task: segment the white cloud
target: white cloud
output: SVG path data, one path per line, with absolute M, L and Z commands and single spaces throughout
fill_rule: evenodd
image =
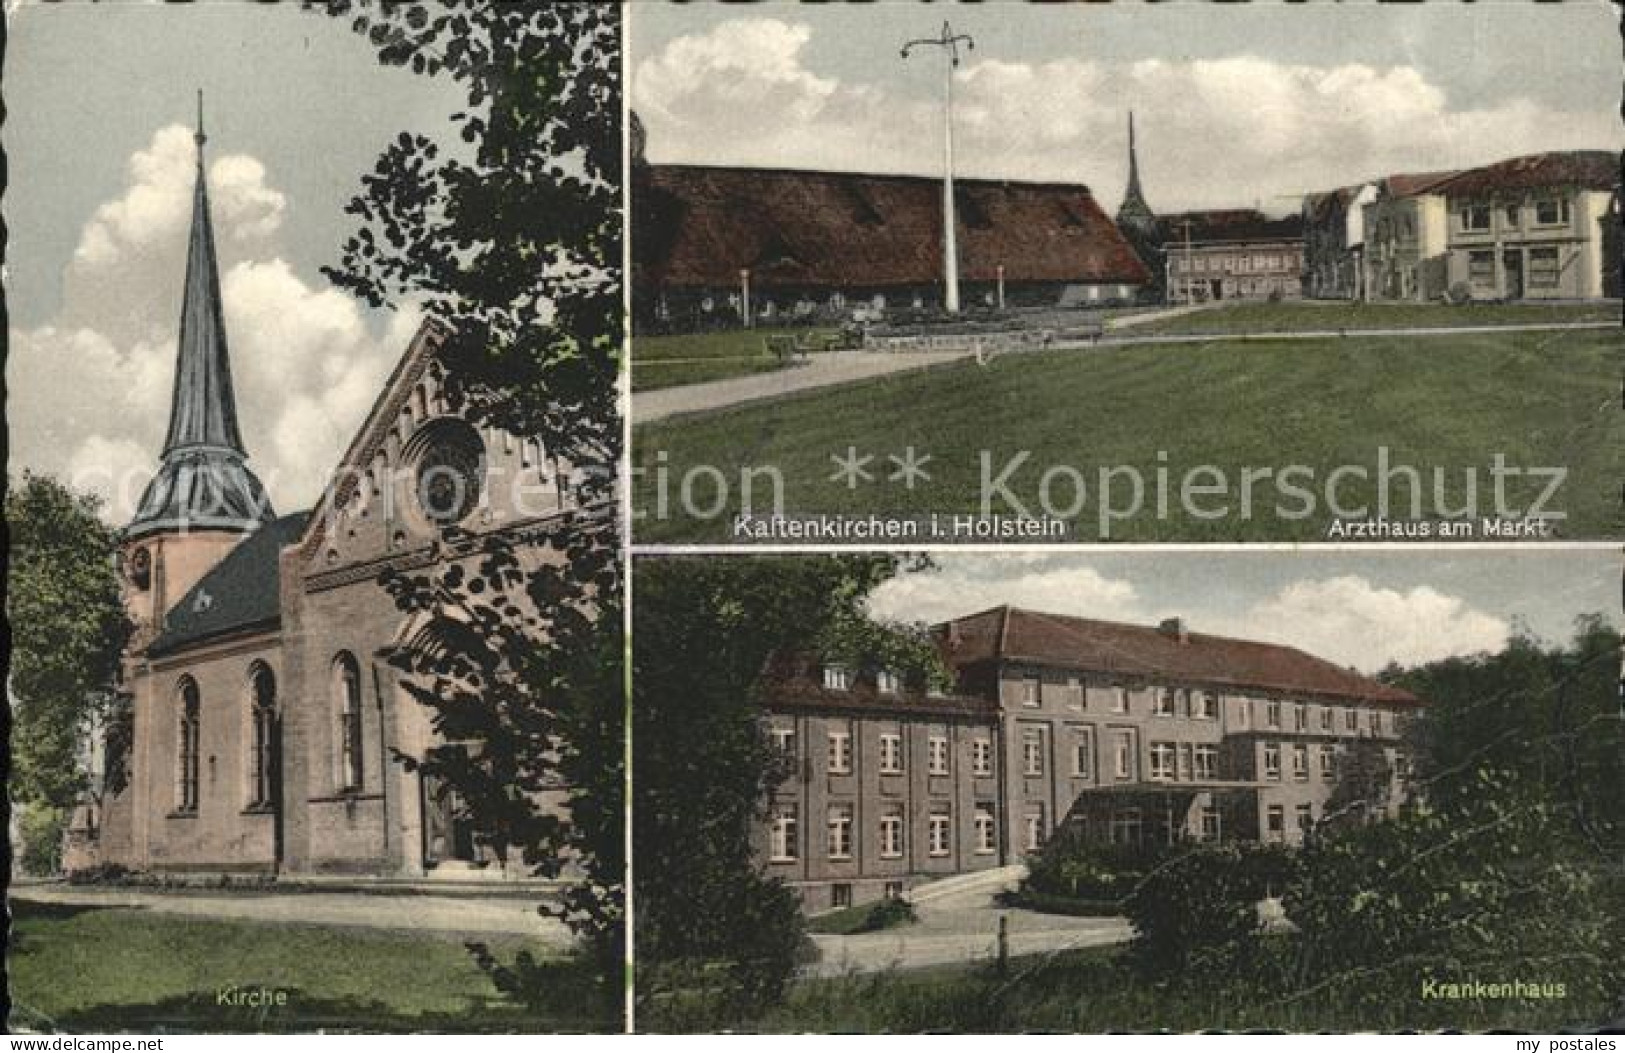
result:
M 169 415 L 195 161 L 189 130 L 171 125 L 129 160 L 127 185 L 88 220 L 65 277 L 63 306 L 57 319 L 35 329 L 13 332 L 7 371 L 11 389 L 12 465 L 61 475 L 106 497 L 110 521 L 126 521 L 156 465 Z M 287 203 L 259 161 L 243 154 L 218 157 L 209 167 L 211 209 L 222 267 L 221 286 L 239 416 L 251 462 L 282 511 L 313 502 L 421 319 L 415 310 L 401 311 L 378 333 L 354 300 L 334 289 L 305 282 L 278 253 L 277 239 Z
M 875 617 L 906 622 L 921 621 L 932 623 L 1006 604 L 1041 611 L 1112 620 L 1136 621 L 1144 617 L 1135 587 L 1127 581 L 1108 578 L 1089 567 L 1072 564 L 1052 565 L 1050 557 L 1001 556 L 984 561 L 958 562 L 938 572 L 903 575 L 884 583 L 871 597 L 870 610 Z
M 1164 210 L 1259 203 L 1277 213 L 1296 206 L 1285 197 L 1389 173 L 1459 167 L 1546 149 L 1613 148 L 1625 143 L 1616 116 L 1584 99 L 1571 111 L 1555 110 L 1521 98 L 1489 105 L 1454 98 L 1412 66 L 1311 66 L 1242 55 L 1213 60 L 1116 63 L 1079 58 L 1037 63 L 978 57 L 958 73 L 956 119 L 962 170 L 979 175 L 1084 181 L 1111 207 L 1124 186 L 1127 110 L 1135 110 L 1140 134 L 1142 177 L 1153 206 Z M 656 161 L 764 165 L 934 173 L 940 169 L 939 111 L 934 96 L 904 97 L 889 87 L 825 77 L 805 64 L 810 27 L 768 18 L 745 18 L 673 40 L 634 70 L 633 101 L 649 130 L 649 154 Z
M 1512 629 L 1506 621 L 1477 609 L 1461 599 L 1422 585 L 1405 590 L 1378 587 L 1358 576 L 1348 575 L 1321 580 L 1295 582 L 1215 631 L 1250 638 L 1287 643 L 1334 662 L 1373 673 L 1392 660 L 1409 666 L 1453 656 L 1502 649 Z

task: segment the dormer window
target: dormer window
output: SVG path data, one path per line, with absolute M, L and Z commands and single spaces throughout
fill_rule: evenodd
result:
M 882 694 L 895 695 L 900 692 L 900 679 L 896 673 L 890 670 L 882 669 L 877 674 L 877 691 Z
M 850 681 L 849 672 L 845 667 L 837 665 L 825 665 L 823 669 L 823 685 L 826 690 L 841 691 L 848 690 Z

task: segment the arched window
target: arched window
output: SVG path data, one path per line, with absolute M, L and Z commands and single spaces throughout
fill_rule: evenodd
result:
M 195 680 L 187 676 L 180 682 L 179 693 L 178 754 L 177 763 L 177 812 L 194 813 L 198 807 L 200 692 Z
M 275 805 L 274 760 L 276 687 L 274 676 L 269 668 L 262 664 L 256 664 L 250 674 L 251 737 L 250 744 L 250 807 L 265 807 Z
M 363 783 L 363 768 L 360 670 L 353 656 L 342 652 L 335 661 L 334 668 L 335 689 L 339 720 L 340 768 L 340 788 L 346 790 L 360 789 Z

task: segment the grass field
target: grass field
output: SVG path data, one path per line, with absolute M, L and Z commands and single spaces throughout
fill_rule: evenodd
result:
M 1007 975 L 999 976 L 990 965 L 967 965 L 806 981 L 796 984 L 783 1004 L 754 1020 L 730 1022 L 735 1029 L 771 1032 L 904 1033 L 1121 1032 L 1243 1030 L 1319 1031 L 1469 1030 L 1508 1029 L 1535 1033 L 1602 1024 L 1610 1007 L 1558 1001 L 1427 1001 L 1415 990 L 1380 991 L 1380 979 L 1368 977 L 1316 992 L 1283 991 L 1251 996 L 1197 994 L 1181 983 L 1161 988 L 1139 979 L 1119 962 L 1120 949 L 1102 948 L 1012 960 Z
M 777 335 L 796 335 L 817 343 L 833 330 L 800 328 L 786 329 L 727 330 L 714 332 L 665 336 L 640 336 L 635 338 L 632 357 L 633 391 L 644 391 L 772 371 L 786 367 L 784 363 L 766 352 L 765 338 Z
M 1494 513 L 1493 458 L 1515 467 L 1564 469 L 1567 474 L 1545 510 L 1565 512 L 1558 536 L 1595 539 L 1621 534 L 1618 486 L 1625 473 L 1625 417 L 1617 405 L 1625 335 L 1611 331 L 1468 334 L 1407 340 L 1398 337 L 1152 345 L 1003 356 L 983 366 L 967 362 L 639 427 L 634 438 L 635 504 L 639 542 L 729 540 L 748 471 L 756 514 L 768 512 L 777 485 L 787 514 L 912 515 L 979 512 L 985 481 L 993 513 L 1043 512 L 1041 481 L 1050 472 L 1050 508 L 1073 522 L 1078 540 L 1169 541 L 1323 540 L 1336 514 L 1326 506 L 1330 488 L 1345 519 L 1374 514 L 1381 447 L 1389 465 L 1418 469 L 1423 520 L 1461 515 L 1471 469 L 1480 514 Z M 1227 492 L 1180 502 L 1180 481 L 1204 464 L 1224 472 Z M 1526 510 L 1550 480 L 1521 476 L 1505 483 L 1507 511 Z M 910 448 L 931 459 L 911 490 L 888 459 Z M 835 461 L 850 450 L 872 458 L 855 488 L 835 474 Z M 1414 486 L 1402 472 L 1391 487 L 1390 516 L 1410 519 Z M 1105 509 L 1127 510 L 1133 497 L 1129 468 L 1140 476 L 1143 506 L 1137 515 L 1102 522 Z M 1241 468 L 1281 472 L 1293 466 L 1290 478 L 1254 480 L 1244 509 Z M 1330 474 L 1342 465 L 1362 470 L 1366 478 Z M 1169 491 L 1165 515 L 1157 507 L 1159 490 Z
M 1126 329 L 1126 335 L 1267 333 L 1312 330 L 1344 330 L 1567 323 L 1621 321 L 1621 308 L 1618 302 L 1595 304 L 1518 304 L 1366 303 L 1343 301 L 1288 301 L 1278 303 L 1252 302 L 1227 304 Z
M 492 1032 L 619 1029 L 619 1021 L 592 1020 L 586 978 L 575 961 L 558 959 L 559 1010 L 542 1018 L 500 995 L 457 938 L 362 929 L 202 919 L 130 909 L 50 905 L 15 899 L 8 962 L 13 1025 L 48 1031 L 141 1032 L 475 1031 Z M 258 1009 L 219 1004 L 219 990 L 227 984 L 247 988 L 270 987 L 288 992 L 287 1006 Z M 485 940 L 502 961 L 527 944 L 518 937 Z M 546 948 L 531 944 L 531 953 L 543 959 Z

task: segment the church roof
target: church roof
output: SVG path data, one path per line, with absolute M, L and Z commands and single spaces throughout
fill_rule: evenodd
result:
M 246 454 L 238 425 L 204 167 L 200 102 L 196 172 L 170 420 L 159 471 L 146 490 L 125 536 L 136 537 L 167 530 L 210 529 L 248 532 L 273 515 L 261 483 L 246 464 Z
M 1156 217 L 1145 198 L 1141 185 L 1138 167 L 1133 114 L 1129 114 L 1129 172 L 1124 198 L 1115 217 L 1119 226 L 1134 226 L 1149 232 L 1156 226 Z
M 750 269 L 753 284 L 824 288 L 869 288 L 941 282 L 942 181 L 930 177 L 839 172 L 651 164 L 640 168 L 634 241 L 640 280 L 673 287 L 735 287 L 742 269 Z M 1001 265 L 1008 281 L 1144 284 L 1151 275 L 1085 185 L 956 179 L 960 273 L 963 280 L 994 281 Z
M 1183 628 L 1143 626 L 1044 613 L 1005 606 L 954 620 L 934 628 L 946 660 L 957 666 L 982 661 L 1025 661 L 1124 676 L 1162 677 L 1194 683 L 1398 704 L 1418 704 L 1416 696 L 1289 646 L 1187 632 Z
M 303 511 L 281 517 L 261 527 L 232 550 L 174 605 L 165 618 L 160 634 L 147 650 L 153 657 L 181 650 L 219 636 L 255 629 L 274 628 L 280 624 L 280 549 L 297 541 L 310 513 Z

